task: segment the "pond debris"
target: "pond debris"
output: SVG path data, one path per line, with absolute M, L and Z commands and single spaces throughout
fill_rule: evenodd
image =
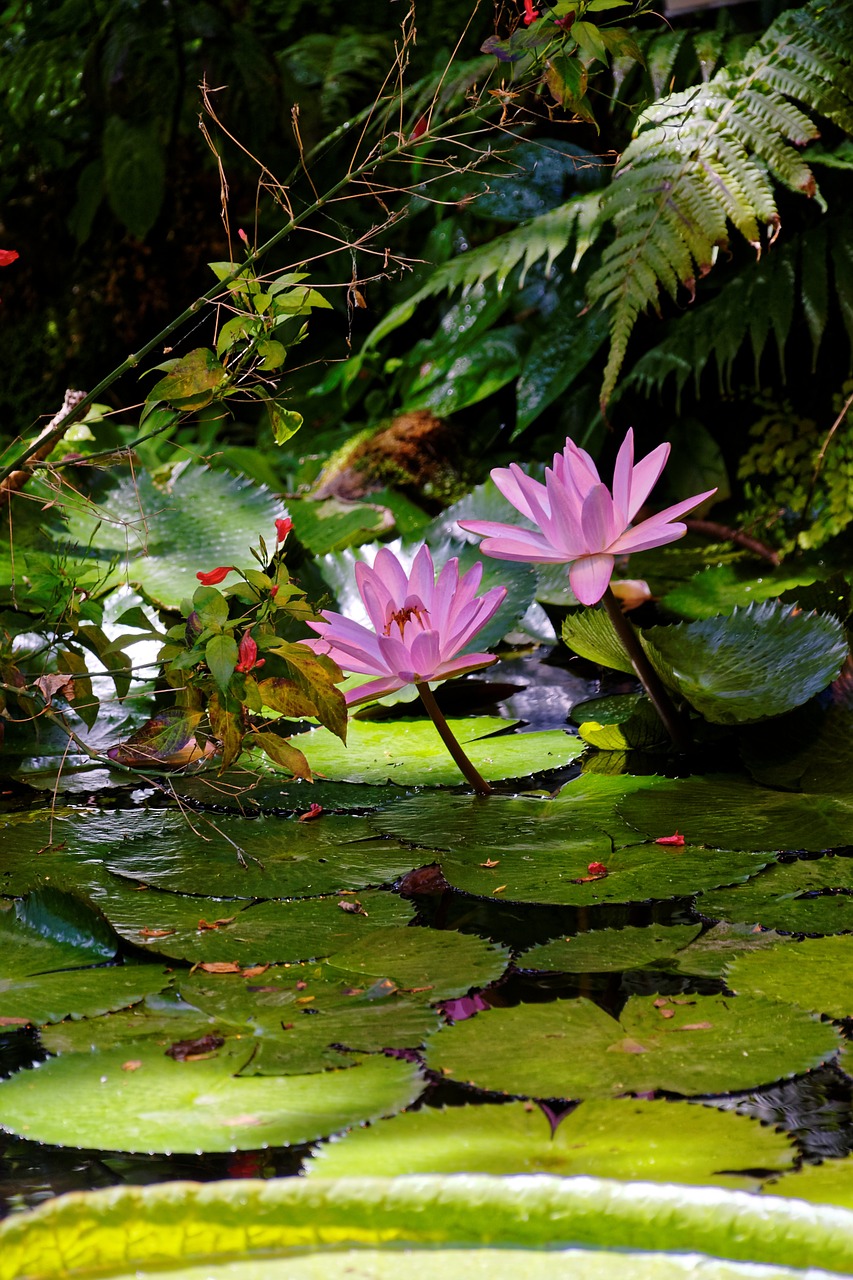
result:
M 685 843 L 685 837 L 679 833 L 676 828 L 675 834 L 668 836 L 663 836 L 655 839 L 655 843 L 662 846 L 666 846 L 683 847 Z
M 297 820 L 298 822 L 303 823 L 309 822 L 317 819 L 323 813 L 323 806 L 317 803 L 311 803 L 307 811 L 301 814 Z

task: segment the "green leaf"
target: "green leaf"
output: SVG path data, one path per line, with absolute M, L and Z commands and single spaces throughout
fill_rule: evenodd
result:
M 579 609 L 567 616 L 562 625 L 562 640 L 577 655 L 590 661 L 633 675 L 633 667 L 606 614 L 603 609 Z
M 791 1167 L 795 1151 L 788 1138 L 741 1116 L 683 1102 L 652 1102 L 636 1100 L 587 1100 L 560 1121 L 553 1136 L 548 1118 L 538 1109 L 517 1101 L 500 1107 L 469 1106 L 434 1109 L 427 1107 L 350 1133 L 337 1142 L 318 1148 L 308 1168 L 309 1177 L 392 1176 L 427 1173 L 552 1174 L 718 1185 L 750 1188 L 756 1181 L 733 1171 L 756 1169 L 784 1170 Z
M 175 363 L 165 377 L 155 384 L 146 398 L 146 405 L 153 407 L 162 402 L 183 413 L 200 409 L 211 403 L 227 379 L 227 371 L 211 349 L 200 348 L 192 351 Z M 145 421 L 144 411 L 140 421 Z
M 71 649 L 60 649 L 56 659 L 58 671 L 73 677 L 73 695 L 68 698 L 69 703 L 88 727 L 91 728 L 97 718 L 100 704 L 94 693 L 86 662 L 82 655 Z
M 703 892 L 697 901 L 697 908 L 705 916 L 791 932 L 830 934 L 853 930 L 853 860 L 836 857 L 825 857 L 815 861 L 799 861 L 770 868 L 749 884 Z
M 26 977 L 0 977 L 0 1017 L 39 1024 L 58 1023 L 67 1018 L 80 1018 L 100 1015 L 108 1011 L 126 1008 L 143 1000 L 146 995 L 158 992 L 168 985 L 169 973 L 159 966 L 147 964 L 78 969 Z
M 165 153 L 155 125 L 148 126 L 135 124 L 116 115 L 109 115 L 106 121 L 103 137 L 104 180 L 110 205 L 115 214 L 133 236 L 143 241 L 159 215 L 165 191 Z
M 853 1018 L 853 936 L 802 940 L 798 942 L 783 942 L 767 951 L 736 957 L 726 970 L 726 985 L 736 992 L 746 992 L 792 1003 L 816 1013 L 822 1013 L 838 1019 Z
M 431 720 L 397 722 L 391 735 L 388 723 L 352 720 L 349 727 L 346 747 L 323 728 L 313 730 L 298 739 L 315 771 L 330 778 L 362 783 L 380 783 L 391 781 L 402 786 L 417 784 L 431 786 L 456 785 L 464 780 L 448 754 Z M 450 720 L 450 728 L 481 775 L 489 781 L 525 776 L 540 771 L 561 768 L 581 754 L 583 747 L 576 739 L 560 731 L 484 737 L 508 726 L 507 721 L 494 717 L 480 717 L 467 720 Z
M 410 1104 L 423 1087 L 418 1067 L 382 1057 L 360 1059 L 339 1071 L 272 1077 L 234 1075 L 253 1052 L 246 1041 L 193 1060 L 177 1061 L 144 1040 L 100 1053 L 62 1055 L 41 1065 L 38 1071 L 22 1071 L 0 1083 L 0 1101 L 5 1127 L 35 1140 L 68 1146 L 101 1147 L 127 1151 L 225 1151 L 306 1142 L 358 1122 L 373 1120 Z
M 280 735 L 272 732 L 255 731 L 251 736 L 249 746 L 260 747 L 274 764 L 286 770 L 293 777 L 311 780 L 310 767 L 303 753 Z
M 498 391 L 519 374 L 521 361 L 519 347 L 522 331 L 518 325 L 488 332 L 462 352 L 452 351 L 444 358 L 428 362 L 408 391 L 401 407 L 402 413 L 421 409 L 430 409 L 439 416 L 445 417 L 477 403 Z
M 115 957 L 118 941 L 101 916 L 82 900 L 52 887 L 44 887 L 34 891 L 13 905 L 9 904 L 0 907 L 0 936 L 2 940 L 2 953 L 0 957 L 0 976 L 4 980 L 62 969 L 83 967 Z
M 851 1214 L 844 1210 L 750 1197 L 720 1189 L 626 1185 L 602 1179 L 496 1178 L 481 1175 L 421 1176 L 412 1181 L 283 1179 L 113 1187 L 105 1191 L 72 1193 L 0 1223 L 0 1280 L 58 1280 L 71 1258 L 81 1280 L 114 1279 L 152 1267 L 175 1280 L 192 1280 L 191 1271 L 238 1266 L 248 1280 L 342 1280 L 356 1269 L 386 1280 L 399 1276 L 402 1248 L 409 1274 L 461 1280 L 477 1273 L 499 1280 L 616 1280 L 630 1269 L 631 1280 L 680 1280 L 688 1266 L 700 1266 L 709 1280 L 751 1280 L 756 1268 L 730 1259 L 782 1265 L 761 1272 L 767 1280 L 796 1280 L 796 1269 L 824 1268 L 843 1275 L 852 1269 Z M 661 1253 L 662 1240 L 674 1254 Z
M 265 402 L 274 441 L 279 446 L 284 444 L 303 426 L 303 415 L 284 404 L 271 398 Z
M 343 743 L 346 739 L 348 730 L 347 710 L 344 695 L 335 683 L 340 681 L 340 673 L 334 662 L 324 655 L 317 655 L 305 645 L 282 642 L 269 646 L 269 651 L 277 655 L 283 662 L 289 675 L 305 695 L 310 698 L 323 725 Z
M 327 961 L 329 968 L 357 977 L 362 984 L 371 979 L 389 979 L 399 988 L 426 993 L 431 1001 L 461 996 L 473 987 L 484 986 L 500 978 L 508 962 L 509 950 L 484 940 L 454 932 L 390 927 L 374 931 L 362 942 L 349 949 L 334 953 Z
M 748 1089 L 808 1070 L 836 1054 L 840 1043 L 835 1029 L 788 1005 L 746 996 L 737 997 L 688 995 L 667 997 L 630 997 L 618 1022 L 584 999 L 487 1011 L 435 1034 L 428 1044 L 427 1065 L 458 1081 L 494 1091 L 543 1098 L 592 1098 L 660 1090 L 688 1096 Z
M 721 921 L 691 943 L 675 957 L 676 966 L 680 971 L 705 977 L 721 978 L 730 962 L 738 956 L 773 947 L 781 939 L 781 935 L 772 930 L 762 929 L 752 924 L 733 924 Z
M 591 311 L 579 316 L 574 314 L 568 304 L 564 304 L 536 336 L 523 361 L 517 387 L 517 434 L 526 428 L 566 392 L 587 369 L 607 336 L 607 317 L 603 312 Z M 576 60 L 571 60 L 571 66 L 581 66 Z
M 779 597 L 784 593 L 815 582 L 814 571 L 773 570 L 769 567 L 758 577 L 744 574 L 743 570 L 731 564 L 709 566 L 691 578 L 668 591 L 663 597 L 661 603 L 668 610 L 688 619 L 709 618 L 733 612 L 736 607 Z
M 583 54 L 590 59 L 595 59 L 607 65 L 607 50 L 600 33 L 595 25 L 586 21 L 575 21 L 571 28 L 571 34 L 577 41 Z
M 644 928 L 630 927 L 619 929 L 605 928 L 554 940 L 533 947 L 521 953 L 515 961 L 520 969 L 578 973 L 599 972 L 615 972 L 644 967 L 663 967 L 663 963 L 687 945 L 702 930 L 700 925 L 665 926 L 653 925 Z
M 804 1165 L 796 1173 L 773 1179 L 762 1189 L 772 1196 L 790 1197 L 820 1205 L 834 1205 L 853 1210 L 853 1157 L 842 1160 L 825 1159 L 820 1165 Z
M 393 518 L 385 507 L 365 502 L 348 502 L 333 497 L 320 501 L 305 499 L 290 500 L 288 508 L 294 523 L 294 532 L 299 539 L 315 556 L 340 551 L 349 546 L 372 541 L 393 528 Z
M 232 634 L 219 634 L 212 636 L 205 646 L 205 659 L 212 675 L 220 689 L 225 693 L 238 660 L 238 646 Z

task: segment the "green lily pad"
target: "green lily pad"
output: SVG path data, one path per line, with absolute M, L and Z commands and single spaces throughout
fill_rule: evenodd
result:
M 652 925 L 644 928 L 628 927 L 619 930 L 608 928 L 578 934 L 570 938 L 558 938 L 531 948 L 518 956 L 516 962 L 518 968 L 545 971 L 581 973 L 620 971 L 648 966 L 657 966 L 671 959 L 675 952 L 685 947 L 702 930 L 699 925 L 676 926 Z
M 0 905 L 0 980 L 45 973 L 53 970 L 85 967 L 115 957 L 118 941 L 103 918 L 84 902 L 55 890 L 41 888 L 14 904 Z
M 853 1017 L 853 936 L 844 936 L 781 942 L 771 950 L 735 958 L 726 971 L 726 983 L 732 990 L 789 1002 L 808 1010 L 840 1019 Z
M 360 786 L 316 779 L 312 782 L 284 777 L 281 772 L 265 766 L 261 752 L 253 753 L 251 770 L 234 768 L 221 775 L 211 772 L 170 778 L 170 785 L 178 797 L 194 801 L 204 806 L 251 815 L 268 812 L 300 815 L 307 812 L 312 804 L 319 804 L 326 813 L 356 812 L 373 808 L 399 797 L 399 789 L 393 785 L 381 786 Z
M 706 977 L 721 978 L 729 962 L 738 956 L 773 947 L 783 937 L 779 933 L 751 924 L 722 922 L 718 923 L 688 945 L 674 957 L 675 965 L 680 972 Z
M 544 1098 L 592 1098 L 661 1090 L 689 1096 L 747 1089 L 808 1070 L 836 1054 L 840 1042 L 835 1029 L 788 1005 L 746 996 L 734 999 L 720 995 L 629 999 L 618 1022 L 585 999 L 490 1010 L 437 1033 L 428 1044 L 427 1064 L 458 1082 L 505 1093 Z
M 296 499 L 289 502 L 289 512 L 292 517 L 296 536 L 316 556 L 340 551 L 349 546 L 372 541 L 393 529 L 395 521 L 387 508 L 374 503 L 345 501 L 332 497 L 324 500 L 308 499 Z
M 342 896 L 282 901 L 268 901 L 248 906 L 235 901 L 179 895 L 153 890 L 138 892 L 119 886 L 97 902 L 121 936 L 160 955 L 195 962 L 217 963 L 232 962 L 242 965 L 307 960 L 339 950 L 378 926 L 407 923 L 413 913 L 410 905 L 394 895 L 373 890 Z
M 105 568 L 113 561 L 118 561 L 109 581 L 137 583 L 162 605 L 174 608 L 196 588 L 196 572 L 230 564 L 251 565 L 249 547 L 261 534 L 271 544 L 275 519 L 282 514 L 281 502 L 266 490 L 223 472 L 190 465 L 165 488 L 156 487 L 146 471 L 125 475 L 92 509 L 81 500 L 68 505 L 68 534 L 81 551 Z
M 735 1171 L 750 1169 L 780 1170 L 790 1168 L 796 1151 L 787 1137 L 742 1116 L 684 1102 L 621 1100 L 587 1100 L 561 1120 L 552 1137 L 550 1122 L 540 1110 L 523 1103 L 441 1109 L 424 1108 L 356 1131 L 316 1150 L 308 1168 L 309 1176 L 395 1176 L 425 1173 L 543 1173 L 745 1187 L 755 1187 L 755 1180 Z
M 571 905 L 636 901 L 693 895 L 700 886 L 727 884 L 750 877 L 767 864 L 768 856 L 748 852 L 709 850 L 692 845 L 677 847 L 635 843 L 615 850 L 606 829 L 609 824 L 624 840 L 632 835 L 613 813 L 615 799 L 627 790 L 595 776 L 567 784 L 556 801 L 492 796 L 487 801 L 461 796 L 420 796 L 402 801 L 370 817 L 370 824 L 385 832 L 417 840 L 419 831 L 436 852 L 422 861 L 439 860 L 444 875 L 454 887 L 479 896 L 499 896 L 504 900 Z
M 428 992 L 431 1000 L 446 999 L 463 995 L 473 987 L 486 985 L 500 977 L 509 961 L 509 952 L 506 948 L 477 937 L 456 932 L 421 929 L 397 928 L 377 930 L 356 945 L 330 955 L 328 968 L 356 976 L 363 982 L 368 979 L 389 979 L 402 989 Z
M 840 1160 L 829 1159 L 818 1165 L 805 1165 L 796 1172 L 774 1179 L 762 1188 L 765 1193 L 773 1196 L 790 1197 L 816 1204 L 834 1205 L 853 1210 L 853 1156 Z
M 326 729 L 318 728 L 295 739 L 317 773 L 338 780 L 376 784 L 392 781 L 400 785 L 453 786 L 465 781 L 444 747 L 431 721 L 379 722 L 351 720 L 346 747 Z M 485 737 L 512 724 L 495 716 L 449 721 L 450 728 L 477 769 L 488 782 L 527 776 L 536 772 L 562 768 L 583 753 L 584 744 L 560 730 Z
M 850 844 L 853 840 L 853 799 L 824 795 L 801 795 L 785 793 L 755 786 L 735 777 L 711 776 L 662 781 L 651 793 L 628 796 L 619 806 L 619 813 L 628 823 L 653 836 L 678 828 L 690 840 L 713 846 L 759 850 L 821 850 Z
M 61 1280 L 72 1264 L 79 1280 L 126 1280 L 152 1270 L 172 1280 L 207 1280 L 218 1268 L 235 1280 L 338 1280 L 358 1274 L 383 1280 L 399 1276 L 402 1257 L 412 1279 L 483 1277 L 493 1280 L 586 1280 L 680 1280 L 698 1273 L 712 1280 L 797 1280 L 806 1270 L 813 1280 L 829 1280 L 829 1272 L 848 1276 L 853 1268 L 850 1212 L 715 1188 L 679 1187 L 596 1179 L 424 1175 L 409 1179 L 276 1179 L 113 1187 L 104 1191 L 74 1193 L 46 1202 L 27 1214 L 13 1214 L 0 1225 L 0 1280 Z
M 36 1024 L 61 1022 L 64 1018 L 85 1018 L 134 1005 L 150 993 L 159 991 L 169 984 L 169 972 L 156 965 L 125 965 L 97 968 L 79 969 L 28 977 L 0 978 L 0 1019 L 23 1020 Z
M 835 934 L 853 930 L 853 858 L 825 857 L 817 860 L 798 861 L 769 868 L 749 884 L 730 888 L 704 891 L 697 900 L 697 909 L 705 916 L 797 933 Z
M 724 564 L 705 567 L 693 577 L 668 591 L 661 600 L 663 607 L 685 618 L 692 619 L 705 619 L 729 614 L 737 607 L 744 607 L 756 602 L 778 598 L 784 592 L 815 583 L 815 575 L 813 570 L 792 573 L 789 569 L 775 569 L 769 565 L 756 577 L 750 565 L 750 576 L 746 576 L 741 566 Z
M 853 708 L 841 703 L 822 708 L 815 699 L 798 709 L 779 724 L 755 726 L 741 734 L 740 754 L 749 771 L 758 783 L 816 794 L 827 794 L 848 800 L 853 798 Z
M 101 1053 L 63 1055 L 0 1082 L 0 1112 L 4 1128 L 33 1140 L 67 1146 L 150 1152 L 228 1151 L 305 1142 L 401 1109 L 415 1100 L 422 1088 L 421 1074 L 412 1064 L 379 1056 L 355 1060 L 345 1068 L 302 1076 L 238 1076 L 251 1050 L 245 1043 L 225 1047 L 197 1060 L 177 1061 L 145 1040 Z

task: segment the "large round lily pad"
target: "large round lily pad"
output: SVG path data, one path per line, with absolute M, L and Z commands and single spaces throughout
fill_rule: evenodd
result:
M 773 947 L 783 937 L 779 933 L 752 924 L 734 923 L 721 921 L 690 943 L 674 957 L 675 965 L 680 972 L 706 977 L 721 978 L 727 966 L 735 957 Z
M 789 1002 L 806 1009 L 840 1019 L 853 1017 L 853 936 L 843 936 L 783 942 L 769 950 L 735 958 L 726 971 L 726 983 L 735 992 L 744 992 Z
M 832 856 L 813 860 L 802 860 L 770 867 L 748 884 L 702 892 L 697 901 L 697 909 L 708 917 L 751 924 L 791 932 L 830 934 L 853 931 L 853 858 Z
M 0 1018 L 39 1024 L 59 1022 L 66 1018 L 85 1018 L 124 1008 L 141 1001 L 148 994 L 162 990 L 169 983 L 169 974 L 161 966 L 144 964 L 79 969 L 28 977 L 0 978 Z
M 533 947 L 517 956 L 517 966 L 522 969 L 577 973 L 598 972 L 614 972 L 664 963 L 697 936 L 701 929 L 700 925 L 666 926 L 654 924 L 643 928 L 627 927 L 619 930 L 607 928 L 556 939 Z
M 326 729 L 317 728 L 295 740 L 319 776 L 343 781 L 376 784 L 391 782 L 401 785 L 454 786 L 465 781 L 444 747 L 432 722 L 416 720 L 396 722 L 391 729 L 387 722 L 353 720 L 349 726 L 346 746 Z M 492 782 L 564 767 L 583 753 L 585 744 L 561 730 L 493 736 L 511 723 L 494 716 L 448 721 L 453 732 L 482 776 Z
M 395 1176 L 420 1173 L 548 1173 L 572 1176 L 580 1174 L 629 1179 L 755 1187 L 755 1181 L 736 1171 L 761 1169 L 776 1170 L 791 1168 L 795 1151 L 788 1138 L 745 1117 L 687 1103 L 619 1099 L 583 1102 L 560 1122 L 552 1137 L 550 1122 L 540 1110 L 526 1103 L 441 1109 L 424 1108 L 350 1133 L 318 1148 L 309 1167 L 310 1176 Z
M 410 1063 L 379 1056 L 360 1059 L 341 1069 L 302 1076 L 237 1076 L 252 1048 L 243 1041 L 192 1060 L 178 1061 L 147 1041 L 99 1053 L 62 1055 L 0 1082 L 0 1114 L 4 1128 L 35 1140 L 69 1146 L 152 1152 L 228 1151 L 304 1142 L 400 1109 L 415 1100 L 422 1086 L 419 1070 Z
M 845 1159 L 826 1159 L 819 1165 L 804 1165 L 799 1171 L 772 1180 L 763 1189 L 768 1195 L 797 1198 L 816 1204 L 836 1205 L 848 1209 L 853 1209 L 853 1156 Z
M 689 996 L 681 997 L 631 997 L 618 1022 L 585 999 L 492 1010 L 438 1032 L 428 1044 L 427 1064 L 462 1083 L 511 1094 L 543 1098 L 591 1098 L 661 1090 L 691 1096 L 746 1089 L 807 1070 L 830 1058 L 840 1046 L 836 1029 L 784 1004 L 749 997 Z

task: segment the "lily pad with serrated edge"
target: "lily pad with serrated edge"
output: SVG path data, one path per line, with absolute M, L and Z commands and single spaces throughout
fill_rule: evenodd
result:
M 760 1169 L 783 1170 L 791 1167 L 796 1150 L 786 1136 L 747 1118 L 683 1102 L 610 1099 L 585 1101 L 560 1121 L 552 1137 L 550 1122 L 538 1108 L 522 1103 L 433 1109 L 428 1107 L 353 1131 L 317 1149 L 307 1168 L 309 1176 L 395 1176 L 428 1173 L 550 1174 L 595 1176 L 751 1188 L 756 1179 L 732 1171 Z
M 517 901 L 577 905 L 690 896 L 702 886 L 728 884 L 754 874 L 767 864 L 768 856 L 739 851 L 708 850 L 691 845 L 675 847 L 640 842 L 614 850 L 606 827 L 611 826 L 623 840 L 631 838 L 630 831 L 613 813 L 615 800 L 626 791 L 609 783 L 622 780 L 584 778 L 566 785 L 557 801 L 493 796 L 487 802 L 462 796 L 421 796 L 401 801 L 370 817 L 371 825 L 387 833 L 422 841 L 435 851 L 431 858 L 423 853 L 423 861 L 439 860 L 445 877 L 456 888 L 475 894 Z M 602 865 L 607 874 L 597 874 Z
M 592 1098 L 664 1090 L 689 1097 L 751 1088 L 811 1069 L 836 1054 L 840 1043 L 836 1029 L 786 1004 L 745 996 L 736 998 L 721 996 L 631 997 L 618 1022 L 585 999 L 491 1010 L 436 1033 L 427 1044 L 427 1065 L 456 1081 L 503 1093 L 545 1098 Z
M 796 1198 L 815 1204 L 834 1205 L 853 1210 L 853 1155 L 843 1159 L 826 1159 L 819 1165 L 804 1165 L 797 1171 L 771 1180 L 761 1188 L 766 1195 Z
M 239 901 L 194 897 L 151 890 L 140 892 L 119 886 L 97 902 L 121 936 L 160 955 L 195 962 L 233 962 L 243 965 L 278 962 L 296 962 L 330 954 L 383 925 L 407 923 L 413 913 L 410 905 L 394 895 L 370 889 L 347 895 L 287 901 L 272 900 L 248 906 Z
M 755 850 L 820 850 L 843 846 L 853 842 L 853 800 L 827 795 L 798 795 L 756 786 L 730 776 L 696 777 L 660 781 L 653 791 L 627 796 L 618 806 L 618 812 L 629 824 L 653 837 L 670 832 L 677 827 L 688 840 L 719 847 Z
M 275 519 L 282 514 L 281 502 L 266 490 L 223 472 L 190 465 L 166 487 L 156 487 L 146 471 L 124 475 L 92 508 L 81 499 L 68 504 L 68 534 L 84 555 L 105 567 L 113 560 L 119 561 L 109 581 L 138 583 L 162 605 L 175 609 L 197 587 L 196 572 L 227 564 L 252 565 L 249 547 L 261 535 L 272 545 Z
M 116 953 L 118 940 L 103 918 L 84 902 L 62 892 L 38 890 L 15 903 L 0 904 L 0 980 L 35 975 L 58 970 L 85 967 L 112 959 Z M 59 902 L 66 901 L 75 912 L 71 919 L 68 913 L 48 915 L 41 909 L 48 894 Z
M 629 926 L 621 929 L 606 928 L 563 938 L 557 938 L 524 951 L 516 959 L 517 968 L 524 969 L 557 972 L 585 973 L 590 972 L 614 972 L 661 964 L 671 960 L 675 952 L 685 947 L 702 930 L 700 925 L 668 926 L 653 924 L 643 928 Z
M 158 965 L 122 965 L 72 970 L 26 977 L 0 978 L 0 1018 L 25 1021 L 37 1024 L 61 1022 L 64 1018 L 84 1018 L 127 1007 L 141 1001 L 147 994 L 162 990 L 169 982 L 169 973 Z
M 728 964 L 737 956 L 773 947 L 783 937 L 779 933 L 753 924 L 732 923 L 721 921 L 690 943 L 673 957 L 674 966 L 681 972 L 707 977 L 721 978 Z
M 697 899 L 696 908 L 703 915 L 711 918 L 745 923 L 793 933 L 834 934 L 853 930 L 853 858 L 830 856 L 769 867 L 748 884 L 720 889 L 703 891 Z
M 146 1040 L 103 1052 L 65 1054 L 0 1082 L 0 1112 L 4 1128 L 33 1140 L 67 1146 L 145 1152 L 229 1151 L 302 1143 L 396 1111 L 412 1103 L 423 1087 L 419 1069 L 410 1063 L 379 1056 L 356 1059 L 342 1069 L 305 1075 L 237 1076 L 252 1051 L 250 1043 L 236 1043 L 195 1060 L 177 1061 Z
M 509 959 L 509 949 L 481 938 L 448 930 L 389 928 L 372 933 L 359 943 L 330 955 L 327 963 L 330 970 L 357 976 L 361 984 L 370 979 L 390 979 L 402 989 L 428 992 L 431 1000 L 446 999 L 463 995 L 473 987 L 487 985 L 501 977 Z
M 728 564 L 705 566 L 691 578 L 668 591 L 661 600 L 662 607 L 686 619 L 707 619 L 731 613 L 737 607 L 743 607 L 755 602 L 778 598 L 783 592 L 815 583 L 815 572 L 810 570 L 794 573 L 768 568 L 756 577 L 751 568 L 745 573 L 743 568 Z
M 384 786 L 370 786 L 333 782 L 315 778 L 313 782 L 285 777 L 266 763 L 261 752 L 253 752 L 251 756 L 251 768 L 230 770 L 221 776 L 211 772 L 172 778 L 169 783 L 177 796 L 194 801 L 205 807 L 253 816 L 260 812 L 305 814 L 313 804 L 319 804 L 326 813 L 356 812 L 373 808 L 399 797 L 399 789 L 391 784 Z
M 799 942 L 787 940 L 768 950 L 735 958 L 726 970 L 726 985 L 736 992 L 759 995 L 795 1004 L 804 1009 L 842 1019 L 853 1017 L 853 935 L 803 940 Z
M 448 754 L 431 721 L 376 722 L 353 720 L 349 726 L 346 747 L 326 729 L 318 728 L 294 739 L 318 775 L 343 781 L 377 784 L 390 781 L 399 785 L 450 786 L 464 783 L 463 777 Z M 512 723 L 496 717 L 481 717 L 447 722 L 471 761 L 487 781 L 498 781 L 564 767 L 583 753 L 584 745 L 576 738 L 560 730 L 526 734 L 495 734 Z

